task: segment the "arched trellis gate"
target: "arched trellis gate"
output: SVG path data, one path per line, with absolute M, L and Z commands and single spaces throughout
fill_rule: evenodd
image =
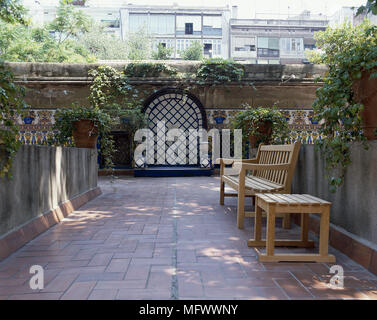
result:
M 174 167 L 179 167 L 190 166 L 188 159 L 194 155 L 190 153 L 194 152 L 197 157 L 197 167 L 206 168 L 210 167 L 210 162 L 201 160 L 199 151 L 200 145 L 199 136 L 197 139 L 197 149 L 192 151 L 189 147 L 189 133 L 190 129 L 196 130 L 207 129 L 207 122 L 205 110 L 199 99 L 192 94 L 179 89 L 171 88 L 166 88 L 155 93 L 148 98 L 145 102 L 143 111 L 146 115 L 148 120 L 149 128 L 154 134 L 154 165 L 143 164 L 142 166 L 152 167 L 157 166 L 159 154 L 161 152 L 165 152 L 166 162 L 165 166 Z M 163 135 L 171 129 L 181 129 L 186 135 L 185 151 L 176 153 L 173 155 L 179 158 L 176 164 L 171 164 L 173 159 L 169 159 L 169 154 L 165 151 L 175 142 L 167 141 Z M 164 138 L 165 148 L 158 148 L 160 138 Z M 166 125 L 161 126 L 162 122 Z

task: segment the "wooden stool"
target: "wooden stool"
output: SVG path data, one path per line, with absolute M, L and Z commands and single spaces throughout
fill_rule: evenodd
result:
M 329 229 L 330 211 L 331 203 L 321 199 L 309 195 L 287 194 L 256 194 L 256 209 L 254 235 L 254 240 L 248 240 L 248 246 L 253 247 L 266 247 L 266 255 L 259 252 L 259 262 L 299 261 L 306 262 L 335 262 L 335 257 L 328 254 Z M 308 231 L 309 213 L 321 214 L 320 223 L 320 235 L 319 254 L 274 254 L 274 246 L 310 247 L 314 247 L 314 242 L 308 240 Z M 275 240 L 275 221 L 276 215 L 282 213 L 301 213 L 301 240 Z M 266 211 L 267 219 L 267 227 L 266 240 L 261 240 L 262 232 L 262 210 Z

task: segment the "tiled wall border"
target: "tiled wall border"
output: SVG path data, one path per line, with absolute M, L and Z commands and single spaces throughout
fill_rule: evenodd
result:
M 331 246 L 343 253 L 362 266 L 372 273 L 377 275 L 377 250 L 371 247 L 349 235 L 341 229 L 334 226 L 330 224 L 329 243 Z M 310 216 L 309 221 L 309 230 L 318 236 L 320 228 L 320 220 L 316 217 Z M 298 225 L 300 225 L 300 215 L 292 214 L 293 221 Z
M 8 256 L 40 234 L 42 233 L 52 226 L 60 222 L 60 221 L 79 208 L 102 193 L 100 188 L 97 187 L 79 195 L 63 203 L 56 208 L 28 222 L 23 226 L 1 238 L 0 239 L 0 261 Z

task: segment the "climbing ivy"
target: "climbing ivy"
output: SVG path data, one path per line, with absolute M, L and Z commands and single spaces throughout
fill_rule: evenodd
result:
M 366 20 L 360 25 L 354 27 L 347 23 L 337 28 L 329 28 L 325 31 L 316 33 L 317 46 L 321 47 L 323 54 L 311 57 L 312 62 L 327 64 L 329 69 L 327 74 L 322 80 L 324 85 L 316 91 L 317 97 L 313 105 L 317 120 L 321 122 L 320 133 L 323 139 L 317 141 L 317 146 L 322 150 L 326 160 L 326 169 L 331 191 L 334 192 L 344 181 L 345 171 L 351 160 L 350 145 L 356 141 L 361 141 L 367 149 L 366 139 L 362 130 L 362 111 L 364 106 L 355 98 L 354 83 L 362 77 L 363 73 L 370 74 L 371 78 L 377 77 L 377 26 L 373 26 Z
M 14 156 L 15 156 L 21 144 L 16 137 L 19 131 L 19 127 L 16 123 L 15 118 L 20 115 L 22 116 L 22 110 L 26 108 L 27 106 L 23 99 L 24 93 L 24 88 L 15 84 L 13 75 L 4 64 L 1 60 L 0 62 L 0 177 L 6 175 L 11 176 L 11 172 L 10 170 Z
M 131 63 L 127 65 L 125 69 L 124 74 L 129 77 L 139 77 L 143 78 L 148 77 L 158 77 L 162 75 L 173 76 L 177 76 L 177 69 L 171 66 L 167 65 L 163 63 L 155 63 L 142 62 L 138 63 Z
M 244 69 L 242 65 L 238 64 L 232 60 L 228 59 L 217 58 L 215 59 L 208 59 L 203 62 L 199 67 L 196 73 L 196 77 L 199 83 L 202 84 L 221 85 L 233 82 L 239 82 L 243 79 L 244 75 Z

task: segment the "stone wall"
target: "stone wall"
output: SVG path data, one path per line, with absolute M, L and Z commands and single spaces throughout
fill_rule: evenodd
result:
M 376 164 L 377 154 L 377 141 L 370 141 L 370 149 L 365 151 L 361 144 L 356 144 L 352 146 L 351 164 L 347 169 L 344 185 L 338 189 L 337 193 L 330 193 L 327 180 L 325 177 L 325 163 L 323 157 L 320 152 L 315 152 L 313 145 L 302 145 L 294 178 L 292 192 L 299 193 L 306 193 L 314 195 L 332 202 L 331 217 L 331 223 L 342 228 L 348 232 L 372 243 L 377 249 L 377 212 L 376 208 L 377 198 L 377 168 Z
M 38 146 L 22 146 L 18 152 L 12 166 L 13 178 L 11 179 L 6 178 L 0 179 L 0 239 L 9 233 L 50 211 L 56 208 L 63 203 L 73 199 L 92 190 L 96 189 L 97 185 L 97 174 L 98 170 L 97 161 L 97 150 L 86 149 Z
M 275 104 L 282 108 L 311 108 L 315 95 L 315 91 L 319 85 L 314 82 L 315 78 L 322 75 L 327 70 L 325 66 L 311 65 L 255 65 L 245 64 L 245 82 L 253 82 L 257 90 L 247 87 L 240 88 L 237 84 L 226 88 L 216 88 L 210 87 L 193 89 L 192 93 L 199 98 L 206 109 L 218 109 L 239 108 L 242 103 L 248 103 L 255 106 L 271 106 Z M 21 63 L 7 63 L 15 75 L 19 83 L 27 87 L 26 102 L 34 108 L 42 108 L 51 109 L 68 106 L 73 102 L 79 102 L 83 104 L 88 104 L 87 98 L 89 93 L 90 80 L 88 76 L 88 71 L 100 65 L 96 64 L 22 63 Z M 180 80 L 169 78 L 160 77 L 156 78 L 132 79 L 139 88 L 157 90 L 177 86 Z M 184 62 L 165 62 L 177 68 L 179 72 L 192 74 L 199 63 L 183 61 Z M 105 63 L 121 70 L 126 66 L 128 62 L 114 63 Z

